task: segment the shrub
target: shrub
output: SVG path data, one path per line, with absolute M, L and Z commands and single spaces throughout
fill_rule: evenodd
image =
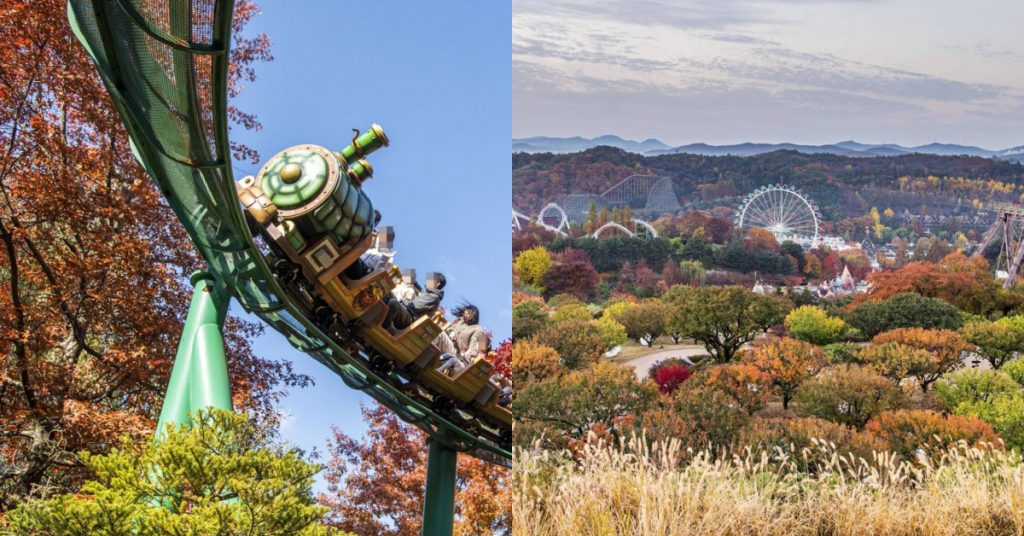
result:
M 784 321 L 790 335 L 795 338 L 818 345 L 825 345 L 837 342 L 843 339 L 848 329 L 846 323 L 840 318 L 829 316 L 820 308 L 808 304 L 795 309 L 788 314 Z
M 708 388 L 686 389 L 677 390 L 666 407 L 645 412 L 639 419 L 650 440 L 656 441 L 674 438 L 682 441 L 684 447 L 696 450 L 712 447 L 727 447 L 732 445 L 749 420 L 749 415 L 723 392 Z
M 750 415 L 764 408 L 768 401 L 770 393 L 770 378 L 764 373 L 749 363 L 733 363 L 710 367 L 702 379 L 704 384 L 710 387 L 721 391 L 728 395 Z
M 512 335 L 513 339 L 519 340 L 531 337 L 544 328 L 549 323 L 549 315 L 544 309 L 544 304 L 536 301 L 523 301 L 513 307 L 512 320 Z
M 691 377 L 692 373 L 688 366 L 681 364 L 673 364 L 659 368 L 654 377 L 654 381 L 662 394 L 671 394 L 675 392 L 681 384 Z
M 597 327 L 586 321 L 573 320 L 549 325 L 535 336 L 536 342 L 549 346 L 555 349 L 560 357 L 560 365 L 570 369 L 581 369 L 598 360 L 605 351 L 605 343 Z
M 748 428 L 744 430 L 738 444 L 756 451 L 763 449 L 778 455 L 788 456 L 800 465 L 796 468 L 802 471 L 814 471 L 816 462 L 821 463 L 827 462 L 824 457 L 832 455 L 831 444 L 837 453 L 844 456 L 851 454 L 869 460 L 873 451 L 884 449 L 886 445 L 875 436 L 835 422 L 813 417 L 804 418 L 761 418 L 753 419 Z M 798 456 L 802 452 L 813 453 L 820 453 L 822 457 L 808 455 Z M 825 448 L 825 443 L 829 444 L 829 448 Z
M 976 417 L 992 426 L 1007 446 L 1019 450 L 1024 450 L 1024 396 L 1017 394 L 1000 396 L 984 402 L 964 402 L 955 409 L 957 414 Z
M 946 417 L 937 412 L 924 410 L 900 410 L 889 412 L 884 412 L 870 420 L 864 429 L 885 441 L 890 449 L 906 459 L 913 459 L 920 449 L 930 454 L 946 448 L 960 441 L 964 441 L 973 446 L 981 446 L 982 443 L 997 444 L 998 437 L 992 426 L 977 418 L 954 415 Z
M 552 309 L 557 309 L 569 304 L 582 304 L 582 301 L 574 295 L 566 293 L 557 293 L 548 300 L 548 304 Z
M 754 348 L 746 359 L 748 363 L 765 375 L 773 388 L 782 398 L 784 409 L 788 409 L 789 403 L 798 386 L 803 382 L 816 374 L 827 362 L 824 354 L 821 349 L 809 343 L 789 338 L 780 338 Z
M 606 348 L 610 349 L 622 345 L 628 341 L 628 336 L 625 329 L 622 325 L 608 317 L 604 316 L 595 320 L 589 322 L 599 330 L 602 339 Z
M 554 376 L 558 373 L 560 357 L 555 349 L 529 340 L 519 340 L 512 345 L 511 366 L 512 383 L 520 390 L 528 384 L 543 380 Z
M 578 302 L 564 304 L 557 308 L 551 316 L 551 321 L 557 323 L 572 320 L 588 321 L 593 319 L 593 316 L 586 305 Z
M 1017 383 L 1022 386 L 1024 386 L 1024 360 L 1020 359 L 1016 359 L 1004 365 L 1001 370 L 1010 376 Z
M 873 417 L 884 411 L 902 408 L 909 402 L 901 388 L 867 367 L 852 365 L 837 365 L 823 370 L 815 377 L 802 384 L 795 393 L 798 415 L 805 417 L 816 417 L 849 426 L 861 428 Z
M 823 346 L 822 349 L 825 354 L 831 363 L 835 364 L 850 363 L 858 363 L 857 354 L 861 348 L 859 344 L 848 342 L 840 342 Z
M 620 321 L 620 318 L 623 313 L 631 308 L 636 306 L 636 302 L 630 301 L 613 301 L 604 308 L 603 317 L 609 318 L 618 322 Z
M 914 293 L 902 293 L 883 301 L 866 302 L 856 306 L 851 312 L 847 320 L 851 325 L 859 330 L 867 337 L 872 337 L 876 334 L 898 328 L 914 327 L 955 330 L 961 328 L 962 322 L 959 310 L 954 306 L 942 300 L 934 298 L 926 298 Z
M 675 357 L 670 357 L 656 362 L 650 366 L 647 373 L 647 377 L 653 381 L 657 373 L 661 368 L 674 365 L 679 365 L 690 366 L 683 359 Z
M 988 402 L 1000 397 L 1017 393 L 1021 391 L 1021 386 L 1015 382 L 1011 376 L 1002 371 L 994 370 L 967 369 L 944 375 L 944 381 L 935 383 L 935 393 L 938 399 L 949 409 L 955 411 L 962 403 L 981 403 Z

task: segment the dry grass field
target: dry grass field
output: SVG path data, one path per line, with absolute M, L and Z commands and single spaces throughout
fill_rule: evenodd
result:
M 961 446 L 929 458 L 922 455 L 915 462 L 899 462 L 891 454 L 877 453 L 869 459 L 840 457 L 830 445 L 822 443 L 797 455 L 801 460 L 752 451 L 726 457 L 715 457 L 705 453 L 680 453 L 676 443 L 648 445 L 637 438 L 614 446 L 595 441 L 571 456 L 564 452 L 516 450 L 514 466 L 513 533 L 538 536 L 611 536 L 615 535 L 690 536 L 775 536 L 779 535 L 894 536 L 1024 535 L 1024 466 L 1018 453 Z M 801 472 L 796 467 L 807 467 L 806 458 L 815 459 L 815 473 Z

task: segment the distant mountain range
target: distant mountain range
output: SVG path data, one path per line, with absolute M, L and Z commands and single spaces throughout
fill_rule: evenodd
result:
M 916 153 L 949 156 L 964 155 L 1013 161 L 1024 163 L 1024 145 L 1004 150 L 988 150 L 977 147 L 952 144 L 934 143 L 913 147 L 906 147 L 894 144 L 865 144 L 850 140 L 828 145 L 806 145 L 787 143 L 746 143 L 718 146 L 701 143 L 672 147 L 656 139 L 649 139 L 639 142 L 612 135 L 606 135 L 590 139 L 579 137 L 564 138 L 548 137 L 512 138 L 512 152 L 539 153 L 545 152 L 558 153 L 575 153 L 599 146 L 609 146 L 647 156 L 683 153 L 713 156 L 752 156 L 780 150 L 790 150 L 807 154 L 831 154 L 853 157 L 867 157 L 896 156 Z

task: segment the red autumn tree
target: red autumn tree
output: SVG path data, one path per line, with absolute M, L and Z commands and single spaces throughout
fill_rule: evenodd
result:
M 95 69 L 67 23 L 67 3 L 62 0 L 0 2 L 0 180 L 0 335 L 5 351 L 0 357 L 3 382 L 0 391 L 0 511 L 44 484 L 54 491 L 75 490 L 82 475 L 76 451 L 102 452 L 121 435 L 149 436 L 159 411 L 190 296 L 187 275 L 202 263 L 181 227 L 148 176 L 130 153 L 127 136 Z M 271 425 L 277 416 L 272 405 L 285 387 L 305 384 L 310 379 L 294 374 L 289 365 L 257 357 L 248 342 L 263 328 L 231 317 L 224 328 L 235 404 Z M 253 76 L 253 63 L 270 58 L 266 36 L 251 39 L 235 38 L 232 60 L 232 94 Z M 235 36 L 257 11 L 250 0 L 236 2 Z M 246 129 L 258 127 L 254 117 L 234 109 L 231 117 Z M 242 146 L 240 154 L 255 155 Z
M 587 300 L 595 293 L 600 276 L 583 250 L 569 248 L 553 258 L 555 262 L 544 275 L 542 283 L 549 295 L 563 294 L 570 294 L 582 300 Z
M 419 534 L 425 488 L 427 447 L 424 434 L 418 429 L 399 420 L 397 416 L 385 407 L 376 405 L 362 410 L 370 429 L 361 443 L 334 428 L 332 441 L 328 445 L 328 459 L 324 473 L 329 492 L 319 495 L 319 501 L 331 509 L 325 519 L 330 525 L 358 534 L 372 534 L 386 536 L 415 536 Z M 456 487 L 456 517 L 455 534 L 464 536 L 509 532 L 511 525 L 511 491 L 508 470 L 459 454 Z
M 494 373 L 504 378 L 511 379 L 511 367 L 512 345 L 511 339 L 506 339 L 500 343 L 498 347 L 487 357 L 494 367 Z
M 662 280 L 668 288 L 684 282 L 685 277 L 678 262 L 672 259 L 668 259 L 664 264 L 662 272 Z

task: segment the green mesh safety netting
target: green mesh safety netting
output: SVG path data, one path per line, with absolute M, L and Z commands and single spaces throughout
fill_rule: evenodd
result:
M 272 275 L 251 236 L 237 200 L 232 174 L 227 122 L 227 75 L 233 1 L 207 0 L 69 0 L 68 15 L 74 31 L 91 56 L 129 133 L 133 152 L 157 184 L 216 277 L 247 310 L 255 314 L 286 337 L 295 348 L 310 355 L 340 376 L 349 387 L 361 390 L 436 439 L 488 461 L 508 465 L 511 455 L 508 443 L 497 440 L 501 431 L 477 427 L 475 433 L 457 426 L 426 405 L 411 398 L 366 367 L 364 359 L 348 354 L 319 330 L 287 297 Z

